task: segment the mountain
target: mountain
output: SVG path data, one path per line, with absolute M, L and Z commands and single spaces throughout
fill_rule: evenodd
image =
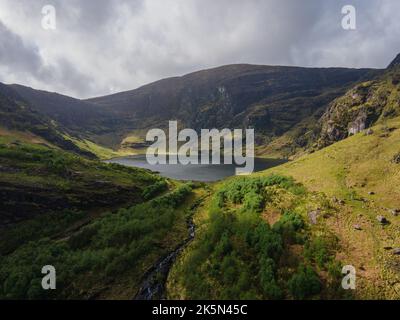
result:
M 8 90 L 28 104 L 30 109 L 57 123 L 59 128 L 78 139 L 87 140 L 117 150 L 121 147 L 132 147 L 143 146 L 146 132 L 150 129 L 158 127 L 165 128 L 170 120 L 178 120 L 181 127 L 189 127 L 198 130 L 202 128 L 234 128 L 253 127 L 256 131 L 256 142 L 258 146 L 268 145 L 273 140 L 292 130 L 300 123 L 308 120 L 312 116 L 319 117 L 327 107 L 329 103 L 342 94 L 356 82 L 368 80 L 379 74 L 380 70 L 335 68 L 310 68 L 252 65 L 241 64 L 224 66 L 212 69 L 195 72 L 184 76 L 165 79 L 149 84 L 134 90 L 86 100 L 81 100 L 59 94 L 34 89 L 16 84 L 7 86 Z
M 168 120 L 179 120 L 181 127 L 189 127 L 198 130 L 202 128 L 231 128 L 254 127 L 256 130 L 257 144 L 264 144 L 288 131 L 299 122 L 315 113 L 322 112 L 331 101 L 345 92 L 347 88 L 356 82 L 372 78 L 381 71 L 368 69 L 322 68 L 310 68 L 250 65 L 243 64 L 224 66 L 212 69 L 195 72 L 184 76 L 165 79 L 144 86 L 134 90 L 86 100 L 88 103 L 97 105 L 102 111 L 111 113 L 120 131 L 128 138 L 130 134 L 143 143 L 145 130 L 156 127 L 166 127 Z

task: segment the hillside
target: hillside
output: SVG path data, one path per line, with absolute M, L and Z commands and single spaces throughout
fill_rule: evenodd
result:
M 52 119 L 38 112 L 31 106 L 30 102 L 24 99 L 14 90 L 8 86 L 0 83 L 0 129 L 3 129 L 3 135 L 28 134 L 44 143 L 58 147 L 61 149 L 69 151 L 92 158 L 96 156 L 93 153 L 87 150 L 80 148 L 69 139 L 66 137 L 67 133 L 65 129 Z
M 162 178 L 146 170 L 125 167 L 89 159 L 46 145 L 26 134 L 17 131 L 15 136 L 0 136 L 0 200 L 2 204 L 0 211 L 0 299 L 131 299 L 138 293 L 143 276 L 152 265 L 167 253 L 175 249 L 187 236 L 187 220 L 190 213 L 190 207 L 197 197 L 191 185 L 182 184 Z M 41 267 L 50 263 L 55 266 L 57 273 L 57 290 L 44 291 L 41 286 Z
M 268 145 L 271 141 L 297 129 L 299 123 L 310 122 L 310 117 L 320 117 L 330 102 L 342 94 L 352 85 L 357 82 L 373 79 L 381 71 L 368 69 L 322 68 L 309 68 L 251 65 L 230 65 L 196 72 L 181 77 L 169 78 L 149 84 L 134 90 L 83 101 L 56 93 L 48 92 L 14 84 L 2 87 L 29 107 L 29 109 L 56 125 L 57 130 L 67 134 L 77 140 L 84 140 L 86 145 L 93 143 L 116 150 L 124 149 L 128 152 L 134 152 L 143 148 L 145 135 L 149 129 L 157 127 L 165 128 L 169 120 L 178 120 L 180 125 L 198 130 L 202 128 L 232 128 L 253 127 L 256 131 L 256 145 L 261 146 Z M 90 148 L 83 148 L 93 152 Z
M 389 65 L 383 74 L 375 79 L 358 84 L 347 92 L 342 96 L 333 101 L 320 120 L 321 132 L 318 143 L 318 147 L 323 147 L 340 140 L 348 136 L 359 132 L 375 124 L 400 115 L 400 55 L 398 55 Z
M 389 119 L 400 115 L 400 55 L 398 55 L 381 74 L 367 81 L 363 81 L 353 86 L 346 92 L 329 103 L 325 110 L 321 110 L 306 118 L 296 124 L 289 130 L 266 145 L 258 146 L 257 153 L 264 156 L 279 158 L 281 157 L 296 158 L 305 153 L 313 152 L 361 131 L 370 127 L 378 123 L 383 123 Z
M 103 111 L 112 113 L 125 135 L 132 138 L 125 140 L 127 146 L 133 140 L 132 146 L 143 143 L 145 132 L 150 128 L 159 127 L 164 128 L 169 120 L 178 120 L 181 126 L 193 128 L 197 130 L 201 128 L 231 128 L 254 127 L 257 133 L 257 145 L 266 144 L 273 138 L 281 135 L 306 118 L 325 109 L 328 103 L 345 92 L 346 88 L 355 82 L 369 79 L 379 73 L 379 70 L 334 68 L 325 69 L 250 65 L 230 65 L 201 71 L 178 77 L 161 80 L 134 90 L 87 100 L 90 104 L 95 104 Z
M 200 230 L 196 240 L 184 253 L 171 272 L 168 282 L 169 298 L 176 298 L 298 298 L 400 299 L 398 248 L 400 244 L 400 189 L 395 187 L 400 183 L 400 117 L 380 125 L 374 126 L 368 134 L 364 131 L 312 154 L 305 155 L 296 160 L 254 175 L 248 178 L 233 178 L 214 186 L 214 199 L 207 202 L 195 216 Z M 356 291 L 348 292 L 340 289 L 342 265 L 354 265 L 357 273 Z M 258 249 L 258 242 L 257 229 L 262 229 L 269 241 L 266 259 Z
M 89 132 L 96 133 L 100 133 L 104 130 L 109 129 L 113 120 L 110 113 L 107 113 L 99 109 L 97 106 L 78 99 L 55 93 L 38 90 L 15 84 L 8 87 L 13 90 L 23 99 L 28 102 L 34 110 L 43 115 L 54 120 L 68 130 L 74 133 L 80 134 L 84 137 Z M 102 124 L 104 121 L 105 125 Z

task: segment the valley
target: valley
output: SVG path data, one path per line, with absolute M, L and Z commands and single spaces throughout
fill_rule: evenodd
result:
M 398 57 L 384 70 L 332 68 L 325 69 L 250 65 L 230 65 L 162 80 L 134 90 L 104 97 L 82 100 L 17 85 L 0 85 L 0 299 L 134 299 L 161 298 L 178 299 L 400 299 L 400 191 L 397 187 L 400 181 L 400 66 Z M 167 129 L 169 120 L 177 120 L 180 128 L 192 128 L 198 132 L 203 128 L 255 128 L 256 154 L 270 164 L 249 176 L 221 175 L 221 179 L 184 178 L 156 173 L 136 165 L 123 165 L 133 154 L 142 153 L 146 146 L 145 134 L 149 128 Z M 53 264 L 57 271 L 57 291 L 41 291 L 41 266 Z M 353 265 L 357 271 L 356 290 L 344 290 L 341 286 L 343 265 Z M 108 161 L 122 156 L 123 161 Z

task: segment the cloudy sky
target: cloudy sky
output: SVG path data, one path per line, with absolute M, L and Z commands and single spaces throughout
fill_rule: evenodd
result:
M 0 0 L 0 82 L 17 83 L 82 98 L 104 95 L 124 90 L 129 90 L 162 78 L 179 75 L 206 68 L 233 63 L 245 63 L 323 67 L 337 66 L 384 68 L 400 51 L 400 0 L 394 0 L 231 0 L 4 0 Z M 344 30 L 341 23 L 342 17 L 341 8 L 348 3 L 356 8 L 356 30 Z M 42 9 L 44 5 L 53 5 L 56 10 L 56 30 L 45 30 L 42 26 Z

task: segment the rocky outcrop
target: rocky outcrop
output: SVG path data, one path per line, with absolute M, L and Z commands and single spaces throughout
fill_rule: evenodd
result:
M 400 115 L 400 92 L 399 88 L 400 84 L 400 67 L 400 56 L 399 54 L 389 66 L 384 73 L 374 80 L 361 83 L 352 88 L 344 95 L 331 102 L 328 108 L 319 121 L 321 132 L 317 142 L 317 147 L 321 148 L 363 131 L 373 125 L 378 121 L 388 118 L 395 117 Z
M 348 128 L 348 135 L 354 135 L 362 131 L 366 128 L 367 122 L 367 116 L 365 112 L 360 112 L 360 113 L 357 117 L 353 122 L 349 123 Z

